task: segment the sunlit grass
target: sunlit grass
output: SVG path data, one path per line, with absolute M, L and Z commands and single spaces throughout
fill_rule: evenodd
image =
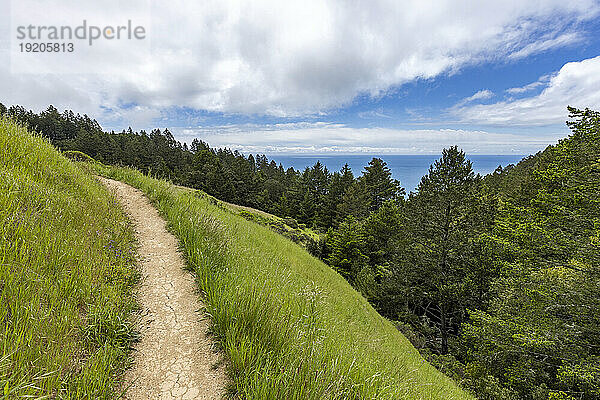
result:
M 133 266 L 134 238 L 125 216 L 106 189 L 91 176 L 62 156 L 43 139 L 30 135 L 24 128 L 0 118 L 0 398 L 45 397 L 54 398 L 112 398 L 116 395 L 120 372 L 126 367 L 128 352 L 133 335 L 128 316 L 134 305 L 131 295 L 131 289 L 136 279 L 136 272 Z
M 212 322 L 212 329 L 227 356 L 232 384 L 231 393 L 252 399 L 471 399 L 455 383 L 425 362 L 409 342 L 336 272 L 295 244 L 274 232 L 210 202 L 206 197 L 165 182 L 146 177 L 135 171 L 96 165 L 99 173 L 128 183 L 142 190 L 167 220 L 172 231 L 178 238 L 190 268 L 194 270 Z

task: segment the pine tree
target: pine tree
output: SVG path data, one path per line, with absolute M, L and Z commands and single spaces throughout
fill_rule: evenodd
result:
M 298 219 L 299 222 L 311 226 L 314 219 L 316 210 L 313 196 L 311 194 L 310 190 L 307 189 L 304 193 L 304 195 L 300 204 L 299 214 Z
M 600 193 L 600 112 L 569 108 L 571 120 L 568 124 L 573 132 L 570 137 L 549 148 L 538 156 L 533 169 L 512 171 L 529 175 L 517 179 L 530 185 L 522 193 L 532 193 L 528 199 L 521 198 L 521 193 L 515 193 L 516 198 L 506 198 L 501 206 L 491 243 L 497 248 L 495 262 L 502 274 L 494 283 L 490 309 L 473 311 L 471 321 L 464 325 L 465 342 L 470 348 L 471 362 L 483 366 L 487 372 L 497 376 L 502 383 L 518 391 L 523 398 L 555 398 L 593 400 L 600 398 Z
M 370 204 L 369 197 L 364 180 L 359 179 L 347 188 L 337 208 L 336 223 L 340 223 L 349 216 L 351 216 L 359 220 L 366 218 L 369 214 L 369 208 Z
M 373 158 L 366 167 L 360 179 L 364 182 L 368 197 L 370 211 L 377 211 L 387 200 L 396 200 L 399 196 L 403 196 L 405 192 L 400 186 L 399 182 L 393 178 L 390 170 L 386 163 L 381 158 Z
M 317 223 L 324 231 L 330 227 L 334 227 L 338 225 L 336 218 L 339 204 L 342 203 L 344 195 L 348 189 L 354 182 L 354 176 L 348 164 L 346 163 L 339 172 L 335 172 L 332 176 L 327 190 L 327 194 L 324 197 Z
M 404 273 L 412 279 L 409 284 L 416 288 L 413 301 L 420 303 L 420 311 L 434 323 L 439 330 L 441 342 L 440 351 L 445 355 L 448 351 L 448 335 L 457 328 L 457 321 L 464 317 L 464 304 L 472 289 L 470 276 L 474 273 L 469 257 L 473 238 L 477 232 L 474 222 L 474 214 L 477 208 L 477 195 L 476 191 L 478 179 L 473 172 L 471 162 L 467 160 L 464 153 L 454 146 L 443 150 L 442 157 L 430 166 L 428 174 L 423 177 L 415 194 L 411 194 L 408 204 L 409 234 L 413 238 Z
M 229 201 L 234 197 L 235 189 L 232 182 L 227 175 L 220 161 L 214 153 L 209 150 L 199 150 L 194 156 L 192 170 L 188 179 L 187 185 L 204 191 L 224 201 Z
M 340 224 L 339 228 L 328 236 L 328 242 L 327 246 L 331 252 L 326 262 L 347 279 L 350 283 L 354 284 L 355 280 L 359 273 L 368 263 L 368 257 L 364 255 L 363 249 L 364 243 L 364 231 L 361 223 L 352 216 L 349 216 Z

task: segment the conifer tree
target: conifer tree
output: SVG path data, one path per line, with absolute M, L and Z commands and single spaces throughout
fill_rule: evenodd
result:
M 348 164 L 346 163 L 339 172 L 335 172 L 332 176 L 328 188 L 327 193 L 324 197 L 321 211 L 319 214 L 318 224 L 321 228 L 326 229 L 330 227 L 334 227 L 338 225 L 336 217 L 339 204 L 343 201 L 343 197 L 347 190 L 354 182 L 354 176 Z
M 520 181 L 531 184 L 524 193 L 534 193 L 527 201 L 508 198 L 503 202 L 492 237 L 492 243 L 497 249 L 496 264 L 502 271 L 492 288 L 493 297 L 488 310 L 474 310 L 470 321 L 464 325 L 464 341 L 470 350 L 471 362 L 484 368 L 486 372 L 498 377 L 503 384 L 517 390 L 523 398 L 600 400 L 600 190 L 600 112 L 569 108 L 571 120 L 568 124 L 573 132 L 570 137 L 549 148 L 541 155 L 544 160 L 532 170 L 520 170 L 531 177 Z
M 369 197 L 364 180 L 359 179 L 347 188 L 342 198 L 342 201 L 338 204 L 337 211 L 336 222 L 341 223 L 346 217 L 351 216 L 357 219 L 361 220 L 365 218 L 369 215 L 369 208 L 370 204 Z
M 377 211 L 387 200 L 396 200 L 400 196 L 404 195 L 404 191 L 400 186 L 399 182 L 393 178 L 390 170 L 386 163 L 381 158 L 373 158 L 366 167 L 360 179 L 364 182 L 368 198 L 369 206 L 369 211 Z
M 412 194 L 408 204 L 409 226 L 412 243 L 405 272 L 411 279 L 409 284 L 416 288 L 413 301 L 420 305 L 420 310 L 438 327 L 441 342 L 440 351 L 444 354 L 448 352 L 448 338 L 450 333 L 456 330 L 457 324 L 464 316 L 464 301 L 471 293 L 470 276 L 473 272 L 469 261 L 470 247 L 476 231 L 473 224 L 477 205 L 476 187 L 478 179 L 473 172 L 471 162 L 467 160 L 464 152 L 455 146 L 443 150 L 442 157 L 430 166 L 428 174 L 422 178 L 415 194 Z
M 340 224 L 339 228 L 328 237 L 328 247 L 330 250 L 330 254 L 327 260 L 328 264 L 330 265 L 346 278 L 350 283 L 354 283 L 359 272 L 367 265 L 368 259 L 363 250 L 364 242 L 364 231 L 360 222 L 350 215 Z

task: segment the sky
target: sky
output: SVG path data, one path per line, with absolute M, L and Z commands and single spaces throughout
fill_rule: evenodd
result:
M 227 147 L 247 153 L 286 154 L 438 154 L 442 148 L 456 144 L 470 154 L 532 154 L 568 135 L 566 106 L 600 109 L 600 1 L 500 1 L 359 1 L 178 1 L 161 2 L 149 0 L 103 1 L 0 0 L 0 8 L 11 11 L 0 14 L 0 102 L 6 105 L 19 104 L 38 112 L 49 105 L 88 114 L 99 121 L 105 130 L 168 128 L 178 139 L 189 143 L 196 137 L 216 147 Z M 19 45 L 60 40 L 18 39 L 18 26 L 80 26 L 85 18 L 87 24 L 102 27 L 132 24 L 143 27 L 145 38 L 95 41 L 74 39 L 75 51 L 40 54 L 21 52 Z

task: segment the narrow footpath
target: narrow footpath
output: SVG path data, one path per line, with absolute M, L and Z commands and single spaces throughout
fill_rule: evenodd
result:
M 220 357 L 215 351 L 213 341 L 207 336 L 208 322 L 200 310 L 202 306 L 196 290 L 192 274 L 184 269 L 186 264 L 178 250 L 178 243 L 175 237 L 167 231 L 165 222 L 142 192 L 122 182 L 100 178 L 103 183 L 115 193 L 134 226 L 139 246 L 139 267 L 143 276 L 137 290 L 136 298 L 141 307 L 140 326 L 141 339 L 133 353 L 134 365 L 125 375 L 126 400 L 165 399 L 219 399 L 223 396 L 226 379 L 223 368 L 220 364 Z

